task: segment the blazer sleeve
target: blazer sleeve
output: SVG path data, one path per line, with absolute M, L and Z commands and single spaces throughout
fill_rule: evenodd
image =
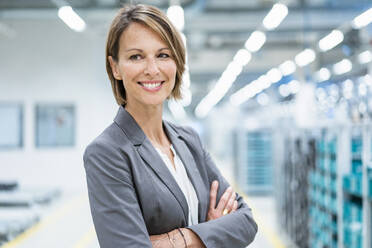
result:
M 237 194 L 236 200 L 238 201 L 238 207 L 237 211 L 214 220 L 197 224 L 189 227 L 188 228 L 194 231 L 200 238 L 206 246 L 208 248 L 215 248 L 232 247 L 236 248 L 249 246 L 248 245 L 253 241 L 258 229 L 257 225 L 253 218 L 251 208 L 246 204 L 241 196 Z M 197 133 L 192 130 L 203 153 L 204 160 L 208 178 L 210 185 L 213 180 L 218 180 L 219 186 L 217 199 L 218 201 L 229 186 L 227 180 L 223 177 L 213 161 L 210 155 L 203 146 Z
M 100 246 L 104 248 L 136 247 L 152 248 L 148 233 L 142 215 L 132 180 L 127 158 L 118 150 L 107 144 L 95 142 L 88 146 L 84 154 L 84 165 L 86 172 L 89 199 L 92 216 Z

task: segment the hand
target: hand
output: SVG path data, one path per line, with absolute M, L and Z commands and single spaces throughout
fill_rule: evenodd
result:
M 158 248 L 163 247 L 167 245 L 168 245 L 169 241 L 167 234 L 161 234 L 159 235 L 151 235 L 150 238 L 151 243 L 153 248 Z
M 153 248 L 170 248 L 177 247 L 200 248 L 205 248 L 205 246 L 197 234 L 194 233 L 191 229 L 185 228 L 180 228 L 180 230 L 176 229 L 175 229 L 170 232 L 164 234 L 156 235 L 151 235 L 150 238 L 152 245 Z M 184 239 L 182 236 L 179 231 L 181 231 L 184 235 Z M 186 245 L 185 243 L 186 240 Z
M 235 192 L 233 192 L 232 187 L 228 187 L 222 196 L 216 208 L 216 201 L 218 189 L 218 181 L 213 181 L 211 186 L 210 195 L 210 203 L 208 212 L 207 217 L 207 221 L 219 218 L 225 214 L 231 213 L 235 211 L 238 207 L 238 202 L 235 200 L 236 196 Z

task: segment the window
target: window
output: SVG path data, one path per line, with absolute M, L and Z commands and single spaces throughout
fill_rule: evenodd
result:
M 23 108 L 22 104 L 16 103 L 0 103 L 0 148 L 19 148 L 23 146 Z
M 73 105 L 40 104 L 36 105 L 36 147 L 51 147 L 70 146 L 74 146 L 75 142 L 75 109 Z

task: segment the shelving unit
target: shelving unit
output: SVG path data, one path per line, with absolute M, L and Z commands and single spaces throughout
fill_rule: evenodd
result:
M 277 199 L 280 211 L 278 214 L 281 224 L 291 238 L 293 243 L 298 247 L 305 248 L 312 246 L 308 246 L 309 230 L 307 224 L 309 220 L 309 203 L 307 195 L 309 185 L 308 184 L 308 174 L 310 169 L 314 167 L 315 161 L 314 162 L 315 144 L 314 140 L 306 134 L 291 134 L 286 134 L 286 137 L 284 141 L 285 153 L 280 175 L 280 179 L 278 182 L 278 188 L 282 188 L 281 195 Z
M 305 200 L 292 192 L 291 184 L 282 182 L 281 187 L 288 189 L 279 191 L 283 200 L 280 204 L 283 213 L 281 221 L 290 237 L 299 247 L 324 248 L 371 248 L 372 220 L 371 215 L 372 193 L 372 164 L 371 160 L 372 144 L 372 124 L 359 124 L 357 125 L 347 125 L 330 128 L 323 128 L 318 131 L 312 130 L 311 135 L 303 135 L 303 137 L 316 137 L 316 153 L 307 153 L 307 156 L 314 156 L 315 162 L 313 167 L 309 166 L 308 181 L 301 181 L 304 186 L 308 184 L 308 190 L 306 196 L 308 203 L 308 213 L 309 219 L 307 228 L 309 233 L 307 246 L 300 245 L 298 239 L 296 229 L 302 222 L 301 218 L 296 217 L 298 213 L 290 203 L 296 202 L 298 206 Z M 285 177 L 283 182 L 303 180 L 300 174 L 293 173 L 295 167 L 306 172 L 305 168 L 298 165 L 290 167 L 294 157 L 304 156 L 304 152 L 299 149 L 294 149 L 293 145 L 297 142 L 292 140 L 291 142 L 286 142 L 286 159 L 281 169 L 281 176 Z
M 316 160 L 315 167 L 309 175 L 309 180 L 310 184 L 308 194 L 310 206 L 309 211 L 310 218 L 309 225 L 310 232 L 309 245 L 310 247 L 321 248 L 328 247 L 333 248 L 337 248 L 340 239 L 338 229 L 340 220 L 337 205 L 340 195 L 337 191 L 337 186 L 340 175 L 337 170 L 337 148 L 338 140 L 336 135 L 332 133 L 328 133 L 323 129 L 316 142 Z
M 240 129 L 235 132 L 234 139 L 235 163 L 234 173 L 240 188 L 248 194 L 268 194 L 272 192 L 272 146 L 271 131 L 267 129 L 261 130 L 252 130 Z

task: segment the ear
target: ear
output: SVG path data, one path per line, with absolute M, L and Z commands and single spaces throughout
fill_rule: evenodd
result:
M 113 56 L 110 56 L 108 57 L 110 65 L 113 75 L 116 80 L 122 80 L 122 78 L 120 72 L 118 68 L 118 63 L 111 57 Z

